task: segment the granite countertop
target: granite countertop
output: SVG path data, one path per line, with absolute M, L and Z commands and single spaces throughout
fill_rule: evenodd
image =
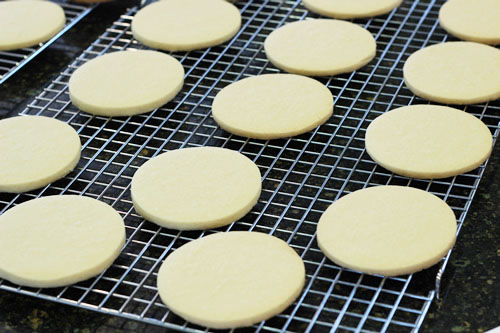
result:
M 500 286 L 497 274 L 499 265 L 500 249 L 498 241 L 500 237 L 500 227 L 498 223 L 500 195 L 500 145 L 497 144 L 463 226 L 443 279 L 441 294 L 441 299 L 433 303 L 422 327 L 422 332 L 483 332 L 500 325 Z M 135 3 L 131 0 L 121 0 L 101 5 L 63 37 L 61 41 L 55 43 L 19 72 L 0 86 L 0 118 L 20 112 L 33 97 L 37 95 L 46 84 L 66 66 L 128 7 Z M 0 290 L 0 332 L 88 332 L 131 331 L 160 332 L 165 330 L 160 328 L 89 311 L 6 292 Z

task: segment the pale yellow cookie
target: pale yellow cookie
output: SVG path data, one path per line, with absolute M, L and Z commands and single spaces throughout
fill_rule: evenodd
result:
M 303 0 L 302 2 L 305 7 L 311 11 L 318 14 L 335 18 L 343 19 L 362 18 L 386 14 L 401 4 L 403 0 L 376 0 L 378 1 L 370 0 Z
M 63 177 L 73 170 L 80 159 L 81 145 L 79 137 L 75 130 L 69 125 L 61 121 L 52 118 L 37 116 L 23 116 L 0 120 L 0 192 L 20 193 L 40 188 Z
M 261 191 L 261 176 L 258 167 L 249 159 L 240 153 L 228 149 L 213 147 L 197 147 L 170 151 L 162 154 L 150 160 L 138 169 L 132 180 L 131 193 L 135 210 L 148 220 L 164 227 L 182 230 L 205 229 L 219 227 L 231 223 L 247 214 L 257 202 Z
M 232 38 L 238 31 L 241 25 L 241 16 L 238 9 L 232 4 L 223 0 L 163 0 L 149 5 L 141 9 L 134 17 L 132 23 L 132 31 L 135 38 L 145 45 L 153 48 L 171 51 L 187 51 L 206 48 L 224 43 Z
M 482 103 L 500 98 L 500 50 L 490 46 L 472 42 L 448 42 L 430 46 L 417 51 L 408 58 L 403 69 L 405 82 L 409 89 L 418 96 L 436 102 L 452 104 L 465 104 Z
M 209 235 L 184 245 L 168 256 L 161 266 L 158 276 L 158 288 L 161 299 L 174 313 L 191 322 L 212 328 L 223 329 L 249 326 L 272 317 L 284 311 L 301 293 L 305 280 L 305 270 L 303 262 L 296 252 L 283 241 L 275 237 L 256 232 L 229 232 Z
M 72 103 L 82 110 L 93 114 L 107 116 L 129 116 L 151 111 L 165 104 L 176 96 L 182 88 L 184 81 L 184 69 L 178 60 L 166 54 L 160 52 L 147 50 L 129 50 L 109 53 L 91 60 L 80 67 L 73 73 L 69 81 L 69 92 Z
M 24 286 L 45 288 L 66 286 L 92 277 L 107 269 L 118 256 L 125 241 L 125 227 L 121 216 L 109 205 L 91 198 L 73 195 L 60 195 L 40 198 L 27 201 L 8 210 L 0 216 L 0 277 Z
M 448 0 L 441 8 L 439 14 L 439 23 L 447 32 L 461 39 L 490 44 L 500 44 L 500 1 L 496 0 Z
M 370 32 L 360 26 L 346 21 L 327 19 L 316 19 L 295 22 L 287 24 L 274 31 L 266 38 L 264 46 L 267 57 L 272 64 L 281 69 L 291 73 L 314 76 L 325 75 L 334 75 L 353 71 L 369 63 L 374 57 L 376 53 L 376 43 Z
M 483 163 L 489 157 L 493 145 L 491 132 L 483 122 L 466 112 L 448 107 L 433 105 L 414 105 L 399 108 L 384 114 L 375 119 L 368 127 L 366 131 L 365 142 L 367 152 L 378 164 L 395 173 L 410 177 L 430 179 L 454 176 L 473 170 Z
M 394 276 L 413 273 L 429 267 L 440 261 L 454 244 L 457 230 L 456 219 L 452 209 L 443 201 L 430 193 L 414 188 L 398 186 L 378 186 L 355 191 L 337 200 L 323 213 L 318 224 L 317 235 L 318 244 L 323 253 L 336 264 L 366 273 Z
M 262 139 L 272 139 L 293 136 L 307 132 L 322 124 L 329 119 L 333 111 L 333 97 L 329 89 L 319 82 L 308 77 L 290 74 L 267 74 L 247 78 L 231 84 L 220 91 L 215 98 L 212 107 L 213 117 L 220 127 L 232 133 L 243 136 Z
M 0 2 L 0 51 L 11 50 L 33 46 L 47 41 L 59 32 L 63 28 L 66 21 L 64 11 L 61 6 L 50 1 L 34 0 L 25 0 L 21 1 L 6 1 Z

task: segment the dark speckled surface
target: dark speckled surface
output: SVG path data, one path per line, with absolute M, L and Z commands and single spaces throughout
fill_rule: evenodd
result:
M 494 151 L 459 237 L 443 279 L 441 295 L 441 299 L 433 303 L 422 327 L 422 332 L 483 332 L 500 325 L 500 286 L 498 277 L 500 250 L 500 228 L 498 224 L 500 191 L 500 145 L 497 145 Z M 13 115 L 22 110 L 32 97 L 39 93 L 43 86 L 61 70 L 123 12 L 134 1 L 120 0 L 99 7 L 88 17 L 23 69 L 0 87 L 0 119 L 9 114 Z M 0 290 L 0 332 L 137 332 L 160 332 L 165 330 L 152 326 L 148 326 L 132 321 L 127 321 L 114 317 L 5 292 Z
M 500 229 L 499 222 L 500 210 L 498 204 L 500 200 L 500 148 L 497 144 L 462 229 L 458 238 L 444 277 L 444 287 L 441 293 L 441 299 L 433 304 L 421 330 L 425 332 L 483 332 L 500 325 L 500 282 L 498 278 L 499 269 L 500 245 L 498 241 L 500 237 Z

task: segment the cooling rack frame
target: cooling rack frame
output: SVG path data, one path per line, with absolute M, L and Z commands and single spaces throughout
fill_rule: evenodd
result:
M 410 186 L 426 190 L 445 200 L 456 213 L 459 232 L 487 163 L 464 175 L 438 180 L 420 180 L 394 175 L 372 161 L 364 149 L 364 132 L 370 121 L 394 107 L 428 102 L 413 95 L 403 84 L 402 65 L 409 55 L 422 47 L 452 39 L 437 25 L 437 12 L 443 0 L 404 1 L 402 6 L 385 16 L 353 21 L 369 29 L 377 40 L 377 56 L 370 64 L 353 73 L 317 79 L 330 88 L 335 98 L 334 114 L 327 123 L 308 133 L 293 138 L 267 141 L 250 139 L 231 135 L 217 127 L 210 114 L 210 106 L 216 93 L 235 80 L 263 73 L 280 72 L 267 62 L 263 49 L 264 37 L 286 22 L 319 17 L 304 9 L 298 0 L 256 0 L 235 2 L 243 16 L 242 28 L 234 38 L 223 45 L 205 50 L 171 54 L 184 65 L 186 82 L 182 92 L 172 101 L 151 113 L 130 117 L 110 118 L 89 115 L 78 110 L 69 100 L 67 83 L 72 72 L 83 63 L 104 53 L 121 50 L 143 48 L 132 36 L 130 29 L 131 18 L 138 8 L 130 9 L 104 33 L 29 104 L 22 114 L 50 116 L 68 122 L 76 129 L 82 140 L 82 157 L 76 170 L 63 179 L 40 190 L 22 194 L 0 194 L 0 213 L 17 204 L 41 196 L 66 193 L 90 196 L 111 204 L 124 217 L 127 231 L 127 242 L 120 256 L 110 268 L 97 277 L 65 288 L 47 289 L 25 288 L 0 280 L 0 289 L 186 332 L 208 331 L 204 328 L 186 322 L 169 311 L 159 298 L 155 284 L 159 266 L 168 253 L 189 241 L 210 233 L 232 230 L 249 230 L 272 234 L 288 242 L 305 261 L 307 276 L 304 290 L 298 300 L 283 313 L 257 325 L 235 331 L 286 332 L 335 332 L 418 331 L 433 299 L 437 296 L 440 281 L 451 252 L 437 266 L 409 276 L 391 277 L 363 274 L 336 266 L 322 255 L 315 241 L 315 226 L 322 212 L 339 197 L 363 187 L 388 184 Z M 263 192 L 257 205 L 247 216 L 227 227 L 203 232 L 178 232 L 162 228 L 143 220 L 133 209 L 130 197 L 130 181 L 135 170 L 153 156 L 172 149 L 207 145 L 224 147 L 239 151 L 256 162 L 262 172 Z M 460 107 L 483 120 L 491 130 L 495 143 L 500 131 L 500 101 Z
M 60 4 L 66 14 L 66 23 L 62 30 L 45 43 L 41 43 L 36 46 L 7 51 L 0 51 L 0 85 L 7 80 L 44 50 L 52 44 L 91 12 L 97 5 L 85 5 L 73 3 L 63 0 L 56 0 L 55 3 Z

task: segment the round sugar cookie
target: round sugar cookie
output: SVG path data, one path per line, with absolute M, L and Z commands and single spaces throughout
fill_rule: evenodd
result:
M 327 19 L 316 19 L 295 22 L 284 25 L 271 33 L 266 39 L 264 45 L 266 56 L 273 65 L 287 72 L 312 76 L 329 75 L 334 75 L 353 71 L 362 67 L 367 64 L 376 56 L 376 42 L 369 31 L 355 24 L 346 21 Z
M 171 51 L 187 51 L 206 48 L 224 43 L 232 38 L 238 31 L 241 25 L 241 16 L 238 9 L 232 4 L 223 0 L 164 0 L 148 5 L 137 12 L 132 21 L 132 31 L 135 38 L 145 45 L 153 48 Z
M 0 216 L 0 277 L 20 285 L 41 288 L 61 287 L 85 280 L 99 274 L 111 265 L 118 256 L 125 241 L 125 228 L 122 218 L 112 207 L 95 199 L 73 195 L 61 195 L 38 198 L 28 201 L 8 210 Z
M 323 253 L 336 264 L 366 273 L 393 276 L 413 273 L 429 267 L 440 261 L 454 244 L 457 226 L 454 213 L 446 203 L 434 195 L 419 189 L 400 186 L 378 186 L 355 191 L 337 200 L 324 212 L 319 221 L 317 229 L 317 238 L 318 244 Z
M 151 111 L 165 104 L 176 96 L 182 88 L 184 81 L 184 69 L 178 60 L 164 53 L 148 50 L 131 50 L 110 53 L 93 59 L 79 67 L 71 76 L 69 82 L 69 92 L 72 103 L 82 110 L 93 114 L 107 116 L 129 116 Z
M 441 8 L 439 14 L 439 23 L 447 32 L 461 39 L 490 44 L 500 44 L 500 1 L 496 0 L 448 0 Z
M 43 187 L 50 183 L 62 178 L 74 169 L 80 159 L 81 145 L 79 137 L 75 130 L 69 125 L 61 121 L 51 118 L 39 116 L 19 116 L 0 120 L 0 192 L 20 193 Z
M 55 35 L 64 27 L 66 20 L 64 10 L 57 4 L 50 1 L 34 0 L 12 1 L 0 1 L 0 51 L 7 51 L 36 45 L 47 41 Z
M 367 128 L 365 138 L 366 150 L 373 160 L 383 167 L 393 172 L 404 176 L 427 179 L 443 178 L 458 175 L 473 170 L 482 164 L 491 153 L 493 141 L 491 132 L 483 122 L 475 117 L 463 111 L 448 107 L 433 105 L 414 105 L 399 108 L 386 113 L 375 119 Z
M 305 280 L 305 269 L 304 264 L 296 252 L 283 241 L 261 232 L 230 232 L 213 234 L 190 242 L 182 246 L 167 257 L 159 271 L 157 284 L 161 299 L 174 313 L 191 322 L 216 329 L 224 329 L 248 326 L 267 319 L 284 311 L 301 293 Z
M 403 68 L 404 80 L 409 89 L 416 95 L 432 101 L 450 104 L 467 104 L 480 103 L 494 100 L 500 97 L 500 50 L 490 46 L 472 42 L 446 42 L 424 48 L 412 54 L 407 60 Z
M 302 3 L 307 9 L 315 13 L 326 16 L 341 19 L 363 18 L 386 14 L 401 4 L 403 0 L 380 0 L 376 1 L 370 0 L 303 0 Z
M 146 219 L 164 227 L 181 230 L 193 230 L 215 228 L 229 224 L 247 214 L 257 202 L 261 191 L 261 176 L 258 167 L 249 159 L 238 152 L 227 149 L 215 147 L 195 147 L 169 151 L 151 159 L 138 169 L 132 180 L 131 187 L 131 194 L 135 210 Z
M 213 117 L 220 127 L 232 133 L 243 136 L 261 139 L 271 139 L 288 137 L 304 133 L 319 126 L 329 119 L 333 112 L 333 97 L 329 89 L 316 80 L 303 76 L 291 74 L 267 74 L 247 78 L 231 84 L 220 91 L 215 98 L 212 107 Z

